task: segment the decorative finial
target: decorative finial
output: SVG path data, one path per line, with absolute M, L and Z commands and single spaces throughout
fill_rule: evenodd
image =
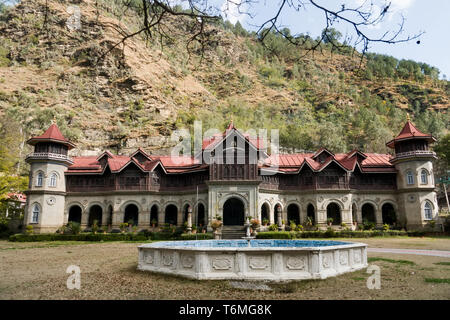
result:
M 52 121 L 51 119 L 52 124 L 56 124 L 57 120 L 56 122 L 56 115 L 54 115 Z
M 411 120 L 410 117 L 409 113 L 407 113 L 407 121 L 410 121 Z

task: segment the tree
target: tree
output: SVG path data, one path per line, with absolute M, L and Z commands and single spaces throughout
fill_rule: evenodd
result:
M 337 30 L 333 28 L 327 28 L 322 31 L 322 38 L 324 43 L 338 44 L 340 39 L 342 38 L 342 33 L 341 33 Z
M 435 151 L 439 159 L 446 164 L 447 168 L 450 167 L 450 133 L 448 133 L 439 139 L 437 143 L 434 147 L 434 151 Z
M 15 121 L 6 116 L 4 116 L 0 123 L 0 201 L 7 197 L 8 193 L 15 192 L 21 192 L 27 188 L 28 179 L 25 173 L 22 175 L 16 168 L 19 161 L 20 147 L 21 142 L 20 139 L 21 136 L 19 132 L 20 125 Z
M 402 16 L 398 23 L 398 27 L 386 30 L 383 26 L 378 29 L 372 28 L 375 26 L 379 27 L 390 10 L 390 2 L 378 6 L 372 2 L 366 1 L 362 4 L 348 5 L 342 5 L 338 8 L 334 8 L 332 4 L 320 4 L 313 0 L 280 0 L 274 8 L 272 16 L 267 20 L 256 25 L 256 36 L 263 44 L 267 36 L 273 33 L 281 35 L 293 45 L 302 47 L 309 42 L 309 38 L 284 32 L 280 20 L 284 14 L 294 13 L 300 16 L 309 12 L 318 11 L 324 13 L 324 28 L 321 36 L 312 47 L 308 47 L 308 52 L 320 48 L 321 43 L 326 42 L 331 43 L 333 47 L 348 49 L 349 45 L 360 48 L 364 54 L 368 49 L 370 43 L 379 42 L 391 44 L 409 41 L 418 38 L 422 33 L 411 36 L 401 37 L 405 20 Z M 189 53 L 193 49 L 200 50 L 201 56 L 212 40 L 216 32 L 207 26 L 223 21 L 221 14 L 225 11 L 231 11 L 246 15 L 252 19 L 256 14 L 252 11 L 255 6 L 264 2 L 260 0 L 225 0 L 219 8 L 213 1 L 203 0 L 181 0 L 177 2 L 184 10 L 176 10 L 172 0 L 141 0 L 141 2 L 122 0 L 125 8 L 132 7 L 140 16 L 142 20 L 142 28 L 134 32 L 125 34 L 121 40 L 108 49 L 102 57 L 116 47 L 123 44 L 131 37 L 144 33 L 148 39 L 171 39 L 179 30 L 170 27 L 170 23 L 176 18 L 183 18 L 187 20 L 186 47 Z M 343 27 L 349 27 L 350 32 L 345 38 L 342 45 L 329 39 L 331 34 L 334 40 L 340 34 L 332 27 L 339 24 Z

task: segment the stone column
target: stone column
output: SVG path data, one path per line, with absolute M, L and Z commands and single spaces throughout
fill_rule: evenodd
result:
M 352 214 L 351 209 L 349 210 L 342 210 L 342 218 L 341 220 L 350 228 L 352 224 Z
M 102 219 L 101 226 L 107 226 L 108 222 L 108 213 L 109 215 L 107 208 L 106 210 L 102 211 Z
M 326 210 L 320 209 L 322 210 L 317 210 L 316 215 L 316 224 L 320 226 L 321 227 L 327 227 L 327 214 Z
M 138 227 L 141 228 L 149 228 L 150 226 L 150 212 L 147 208 L 147 210 L 144 210 L 138 214 Z
M 192 210 L 191 206 L 188 207 L 188 211 L 187 228 L 187 233 L 190 234 L 192 233 Z
M 81 226 L 82 230 L 87 227 L 88 223 L 89 215 L 89 211 L 87 210 L 83 210 L 82 213 L 81 222 Z
M 360 209 L 360 208 L 357 207 L 356 212 L 357 221 L 358 225 L 362 225 L 363 221 L 362 218 L 362 213 Z
M 116 210 L 114 211 L 113 212 L 113 216 L 112 227 L 115 228 L 119 228 L 119 226 L 123 221 L 123 213 L 121 211 L 117 210 Z
M 278 206 L 276 210 L 277 212 L 277 219 L 278 229 L 279 231 L 283 230 L 282 221 L 282 211 L 281 206 Z
M 270 225 L 275 224 L 275 218 L 274 211 L 271 206 L 267 206 L 269 207 L 269 223 Z
M 375 214 L 376 226 L 378 227 L 382 227 L 383 225 L 382 214 L 382 210 L 381 210 L 377 208 L 375 208 Z
M 157 221 L 158 219 L 158 227 L 161 228 L 165 222 L 164 211 L 163 209 L 158 206 Z
M 183 209 L 181 206 L 179 209 L 178 207 L 177 218 L 177 226 L 183 226 Z

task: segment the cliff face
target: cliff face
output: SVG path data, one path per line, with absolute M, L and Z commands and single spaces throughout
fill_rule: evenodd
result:
M 349 130 L 356 125 L 347 126 L 348 116 L 344 112 L 336 111 L 335 124 L 343 128 L 335 135 L 345 135 L 342 145 L 324 139 L 322 129 L 328 126 L 322 119 L 321 110 L 326 113 L 353 107 L 357 110 L 362 105 L 371 103 L 361 98 L 365 95 L 386 102 L 399 109 L 413 109 L 417 100 L 435 110 L 431 115 L 439 114 L 439 122 L 448 120 L 446 113 L 450 99 L 443 85 L 427 78 L 422 82 L 386 79 L 367 80 L 359 77 L 359 58 L 327 52 L 304 58 L 300 61 L 282 61 L 258 52 L 257 43 L 249 36 L 237 36 L 226 28 L 214 27 L 214 43 L 205 53 L 205 60 L 200 60 L 198 55 L 186 52 L 181 34 L 172 42 L 160 47 L 157 38 L 146 41 L 140 36 L 131 38 L 102 57 L 104 52 L 122 39 L 123 29 L 129 34 L 137 28 L 135 15 L 131 12 L 123 13 L 115 4 L 119 1 L 92 0 L 80 1 L 76 4 L 81 10 L 81 29 L 73 30 L 65 25 L 71 14 L 67 8 L 74 2 L 50 0 L 46 11 L 45 1 L 24 1 L 4 14 L 0 22 L 0 114 L 17 120 L 26 132 L 24 140 L 33 134 L 39 134 L 55 119 L 65 136 L 78 144 L 74 154 L 96 154 L 105 149 L 120 153 L 129 153 L 140 147 L 151 153 L 167 153 L 171 144 L 169 136 L 173 129 L 192 125 L 194 119 L 204 120 L 204 130 L 213 125 L 222 130 L 231 117 L 244 129 L 291 125 L 282 128 L 282 143 L 301 148 L 312 148 L 317 145 L 330 143 L 341 149 L 349 148 L 353 139 Z M 381 109 L 380 115 L 387 141 L 398 129 L 402 115 L 394 113 L 391 122 L 388 112 Z M 370 146 L 369 151 L 384 152 L 384 141 Z M 186 21 L 173 20 L 173 28 L 182 30 Z M 437 126 L 438 130 L 446 130 L 446 125 Z M 357 133 L 362 137 L 372 129 L 367 128 L 367 132 Z

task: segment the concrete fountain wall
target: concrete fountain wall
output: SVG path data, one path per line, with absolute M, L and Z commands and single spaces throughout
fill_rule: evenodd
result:
M 309 279 L 323 279 L 366 268 L 367 264 L 366 244 L 345 242 L 327 241 L 277 240 L 251 240 L 249 244 L 246 240 L 212 240 L 208 241 L 178 241 L 160 242 L 138 246 L 139 256 L 138 270 L 176 275 L 194 279 L 215 280 L 225 279 L 244 280 L 260 280 L 279 281 Z

